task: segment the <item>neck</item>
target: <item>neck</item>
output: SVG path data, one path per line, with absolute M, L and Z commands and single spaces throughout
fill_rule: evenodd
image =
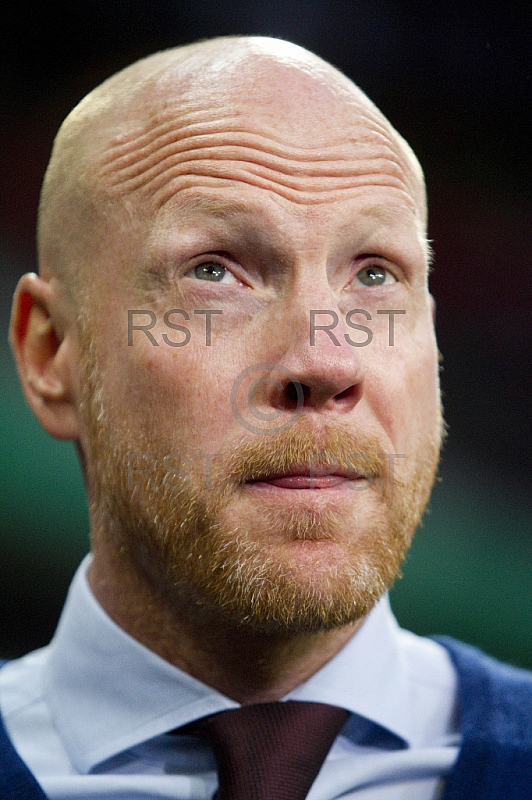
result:
M 94 558 L 89 574 L 89 583 L 96 598 L 112 619 L 127 633 L 167 661 L 223 694 L 242 704 L 265 702 L 278 700 L 315 673 L 336 654 L 359 627 L 363 619 L 339 629 L 309 633 L 285 632 L 266 633 L 241 625 L 236 626 L 199 613 L 193 619 L 177 604 L 161 598 L 148 581 L 122 557 L 94 547 Z

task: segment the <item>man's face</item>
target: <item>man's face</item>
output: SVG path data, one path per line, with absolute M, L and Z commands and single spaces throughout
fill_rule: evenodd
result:
M 347 624 L 363 616 L 394 578 L 426 504 L 436 471 L 441 427 L 436 350 L 426 278 L 427 261 L 416 182 L 407 155 L 376 113 L 284 67 L 274 66 L 268 80 L 229 92 L 180 97 L 111 141 L 99 163 L 97 173 L 110 199 L 127 210 L 105 243 L 108 250 L 92 279 L 82 326 L 84 447 L 94 527 L 104 536 L 172 603 L 264 629 L 313 630 Z

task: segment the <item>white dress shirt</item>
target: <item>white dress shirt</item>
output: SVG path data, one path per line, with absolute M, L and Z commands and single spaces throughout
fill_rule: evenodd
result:
M 210 800 L 217 786 L 214 757 L 207 743 L 192 737 L 169 736 L 167 732 L 206 715 L 239 705 L 161 658 L 117 627 L 96 601 L 87 583 L 88 556 L 81 565 L 73 581 L 57 631 L 50 645 L 0 669 L 0 708 L 12 742 L 51 800 L 122 798 L 129 800 Z M 337 738 L 309 794 L 307 800 L 331 800 L 339 797 L 360 800 L 434 800 L 457 757 L 459 744 L 456 720 L 456 675 L 444 647 L 398 628 L 386 597 L 379 602 L 359 630 L 333 659 L 283 699 L 325 702 L 348 709 L 352 715 Z

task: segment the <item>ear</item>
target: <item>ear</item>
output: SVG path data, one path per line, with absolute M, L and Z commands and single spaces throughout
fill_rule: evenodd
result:
M 57 283 L 41 278 L 32 272 L 21 277 L 14 296 L 10 330 L 10 339 L 25 395 L 29 404 L 45 430 L 58 439 L 78 439 L 79 433 L 77 406 L 73 383 L 76 365 L 75 360 L 77 351 L 73 321 L 60 312 L 61 305 Z

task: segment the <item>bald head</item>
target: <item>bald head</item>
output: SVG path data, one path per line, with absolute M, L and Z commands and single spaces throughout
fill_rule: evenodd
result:
M 340 195 L 356 183 L 356 175 L 340 168 L 349 156 L 344 148 L 345 142 L 367 145 L 367 161 L 390 156 L 400 184 L 413 200 L 422 227 L 427 223 L 423 174 L 412 150 L 365 94 L 339 71 L 302 47 L 280 40 L 258 37 L 224 37 L 156 53 L 115 74 L 86 96 L 65 120 L 58 133 L 42 189 L 38 229 L 38 249 L 41 275 L 57 277 L 74 298 L 82 290 L 111 243 L 135 217 L 135 198 L 144 192 L 159 206 L 167 196 L 159 185 L 162 172 L 166 175 L 166 189 L 172 192 L 172 176 L 164 172 L 169 162 L 179 158 L 187 132 L 196 138 L 228 135 L 227 148 L 235 147 L 230 134 L 244 129 L 253 147 L 261 136 L 269 159 L 265 169 L 282 170 L 283 150 L 296 160 L 299 183 L 296 189 L 286 180 L 286 197 L 292 201 L 314 203 L 330 200 L 333 188 Z M 203 181 L 202 161 L 212 158 L 207 148 L 190 168 Z M 381 154 L 375 152 L 375 139 L 380 139 L 384 149 Z

